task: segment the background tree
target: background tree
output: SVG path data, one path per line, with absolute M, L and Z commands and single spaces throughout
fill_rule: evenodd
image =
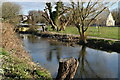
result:
M 42 11 L 38 11 L 39 17 L 38 22 L 41 23 L 47 23 L 46 19 L 41 15 L 46 14 Z
M 32 24 L 29 26 L 31 26 L 30 31 L 35 31 L 37 29 L 36 24 L 39 23 L 46 23 L 46 21 L 42 15 L 45 13 L 42 11 L 32 10 L 28 12 L 29 16 L 28 14 L 28 21 L 27 19 L 28 24 Z
M 21 6 L 15 3 L 8 2 L 4 2 L 2 5 L 2 18 L 3 18 L 5 22 L 14 23 L 18 23 L 20 20 L 19 16 L 18 16 L 21 10 Z
M 81 3 L 80 1 L 76 2 L 71 2 L 71 6 L 72 12 L 71 11 L 72 15 L 72 18 L 71 18 L 74 24 L 78 30 L 78 31 L 80 35 L 80 42 L 83 44 L 87 43 L 86 38 L 85 32 L 86 32 L 88 28 L 97 17 L 97 16 L 101 15 L 99 14 L 101 13 L 107 8 L 114 3 L 104 2 L 99 2 L 99 0 L 98 0 L 94 2 L 93 2 L 90 0 L 88 1 L 90 2 L 84 2 L 81 0 Z
M 43 14 L 45 13 L 42 11 L 30 10 L 32 11 L 28 11 L 30 12 L 28 13 L 30 18 L 33 24 L 34 22 L 35 24 L 38 23 L 46 23 L 46 21 L 42 15 Z
M 117 8 L 113 10 L 112 13 L 113 17 L 115 20 L 115 25 L 120 26 L 120 12 L 118 8 Z
M 37 11 L 33 10 L 31 11 L 28 12 L 29 19 L 28 17 L 29 23 L 30 24 L 35 25 L 37 22 L 37 18 L 38 16 Z

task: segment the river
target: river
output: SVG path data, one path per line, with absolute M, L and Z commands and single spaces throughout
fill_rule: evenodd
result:
M 63 44 L 57 41 L 51 39 L 38 37 L 37 36 L 29 35 L 25 35 L 21 34 L 22 38 L 21 38 L 24 44 L 25 49 L 29 52 L 34 62 L 39 63 L 40 63 L 40 65 L 46 68 L 51 74 L 54 79 L 56 77 L 59 65 L 59 60 L 62 58 L 74 57 L 78 59 L 79 61 L 79 66 L 75 76 L 75 78 L 118 78 L 118 77 L 120 78 L 118 70 L 119 70 L 118 59 L 119 59 L 118 56 L 120 56 L 120 54 L 116 52 L 108 52 L 94 49 L 84 46 L 77 45 L 71 46 L 66 45 L 68 44 Z

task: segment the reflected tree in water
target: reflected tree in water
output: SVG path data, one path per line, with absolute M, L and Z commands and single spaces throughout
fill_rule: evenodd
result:
M 49 53 L 47 54 L 47 59 L 48 61 L 51 61 L 52 59 L 53 54 L 55 54 L 58 62 L 58 63 L 61 57 L 61 49 L 60 46 L 56 46 L 55 45 L 52 47 L 49 48 L 50 50 L 49 50 Z M 53 45 L 53 44 L 50 44 L 50 45 Z M 55 46 L 55 47 L 54 46 Z
M 39 38 L 34 35 L 28 35 L 27 37 L 29 40 L 29 42 L 33 43 L 37 42 L 38 39 Z
M 78 56 L 79 66 L 76 74 L 81 78 L 90 78 L 90 75 L 96 78 L 100 78 L 95 72 L 92 68 L 88 61 L 86 57 L 87 52 L 86 51 L 86 46 L 82 46 L 81 50 L 80 51 L 79 58 Z M 87 71 L 89 71 L 93 74 L 87 74 L 90 72 Z
M 23 39 L 29 39 L 27 40 L 31 43 L 34 43 L 38 41 L 38 37 L 34 35 L 30 34 L 25 34 L 27 35 L 21 34 L 19 35 L 18 36 Z
M 61 48 L 59 47 L 56 48 L 57 52 L 56 50 L 56 55 L 58 62 L 59 62 L 61 55 Z
M 50 49 L 49 54 L 48 52 L 46 59 L 47 57 L 47 61 L 51 61 L 52 59 L 52 55 L 53 51 L 54 50 Z

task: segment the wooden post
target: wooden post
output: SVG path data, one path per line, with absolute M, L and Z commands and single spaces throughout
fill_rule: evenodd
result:
M 73 58 L 65 59 L 60 59 L 59 64 L 58 74 L 57 75 L 56 80 L 69 80 L 73 79 L 76 72 L 77 68 L 79 64 L 78 60 L 72 57 Z

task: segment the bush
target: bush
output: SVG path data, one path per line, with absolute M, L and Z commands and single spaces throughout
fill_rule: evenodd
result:
M 13 3 L 9 2 L 4 2 L 2 5 L 2 17 L 4 22 L 6 22 L 16 24 L 20 21 L 20 17 L 18 16 L 20 12 L 21 8 L 20 5 L 17 4 L 12 2 Z

